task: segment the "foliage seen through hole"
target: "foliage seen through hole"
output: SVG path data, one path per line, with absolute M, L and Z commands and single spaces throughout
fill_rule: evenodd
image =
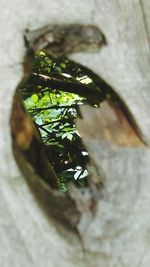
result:
M 60 86 L 53 88 L 49 86 L 32 83 L 30 78 L 26 85 L 26 86 L 21 89 L 22 96 L 27 110 L 33 119 L 41 134 L 43 142 L 47 151 L 49 159 L 55 170 L 58 176 L 59 189 L 66 192 L 68 190 L 67 185 L 69 181 L 73 181 L 79 186 L 87 186 L 87 180 L 88 172 L 86 169 L 86 163 L 88 159 L 88 154 L 84 147 L 79 134 L 75 127 L 75 119 L 78 115 L 78 107 L 83 104 L 89 102 L 85 91 L 85 96 L 76 94 L 72 92 L 65 92 L 65 88 L 61 89 L 61 82 L 65 82 L 69 85 L 75 84 L 77 87 L 82 84 L 89 86 L 96 91 L 100 92 L 97 96 L 99 102 L 104 99 L 104 95 L 94 83 L 94 81 L 76 64 L 66 58 L 53 58 L 48 56 L 42 51 L 36 55 L 32 73 L 40 75 L 46 80 L 50 77 L 59 80 Z M 93 106 L 95 100 L 93 100 Z

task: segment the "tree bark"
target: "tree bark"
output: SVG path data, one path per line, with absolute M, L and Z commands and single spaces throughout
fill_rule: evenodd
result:
M 0 93 L 0 127 L 1 131 L 0 148 L 0 266 L 26 266 L 30 267 L 57 266 L 87 266 L 105 266 L 131 267 L 135 266 L 146 267 L 150 265 L 149 241 L 150 217 L 150 181 L 150 155 L 149 142 L 150 138 L 149 107 L 150 92 L 149 88 L 150 72 L 149 56 L 150 8 L 148 0 L 134 1 L 125 1 L 83 0 L 72 3 L 68 0 L 51 1 L 47 0 L 33 2 L 26 0 L 20 4 L 17 0 L 7 2 L 2 0 L 1 5 L 2 10 L 0 27 L 1 31 L 0 52 L 1 56 L 0 67 L 1 88 Z M 56 23 L 63 25 L 77 24 L 82 25 L 92 25 L 102 32 L 106 41 L 102 48 L 98 46 L 94 38 L 89 45 L 85 39 L 80 38 L 78 53 L 69 50 L 70 58 L 89 68 L 107 82 L 128 109 L 128 114 L 113 103 L 105 102 L 100 111 L 86 106 L 81 109 L 82 119 L 78 120 L 77 125 L 86 147 L 90 154 L 90 162 L 88 168 L 91 174 L 88 189 L 79 190 L 71 185 L 68 195 L 50 189 L 38 176 L 31 167 L 24 159 L 22 154 L 17 152 L 18 163 L 16 162 L 12 148 L 10 121 L 12 103 L 14 92 L 29 74 L 25 57 L 30 48 L 24 41 L 26 30 L 39 32 L 38 41 L 42 38 L 40 44 L 46 47 L 51 40 L 47 30 L 48 25 L 56 25 Z M 93 50 L 93 41 L 97 50 L 90 52 L 91 44 Z M 63 41 L 61 51 L 65 49 Z M 43 26 L 47 26 L 45 32 Z M 85 53 L 83 48 L 86 44 Z M 72 38 L 76 38 L 73 33 Z

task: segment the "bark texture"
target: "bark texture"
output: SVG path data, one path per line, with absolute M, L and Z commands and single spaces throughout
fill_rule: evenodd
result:
M 148 0 L 119 1 L 89 0 L 76 1 L 64 0 L 53 1 L 45 0 L 37 0 L 33 2 L 27 0 L 20 2 L 19 0 L 7 1 L 1 0 L 0 35 L 0 79 L 1 83 L 0 96 L 0 127 L 1 131 L 0 148 L 0 266 L 7 267 L 33 266 L 40 267 L 46 266 L 85 267 L 109 266 L 130 267 L 145 267 L 150 266 L 150 211 L 150 151 L 149 147 L 150 135 L 150 111 L 149 107 L 150 95 L 149 85 L 150 81 L 150 52 L 149 45 L 150 23 L 150 4 Z M 90 32 L 91 43 L 85 43 L 82 38 L 78 38 L 79 46 L 76 50 L 72 44 L 69 49 L 70 57 L 92 70 L 98 75 L 107 81 L 125 104 L 128 109 L 127 113 L 119 107 L 109 102 L 105 103 L 101 110 L 85 107 L 81 110 L 82 118 L 76 123 L 91 157 L 91 162 L 88 167 L 91 174 L 90 188 L 80 191 L 71 185 L 70 192 L 67 196 L 51 190 L 37 176 L 21 155 L 17 151 L 18 164 L 17 164 L 12 150 L 10 126 L 10 118 L 13 96 L 17 87 L 28 75 L 30 68 L 30 55 L 28 64 L 27 57 L 30 47 L 24 37 L 27 31 L 36 33 L 38 42 L 37 49 L 39 44 L 48 47 L 51 40 L 47 25 L 59 25 L 76 25 L 91 25 L 102 33 L 104 42 L 102 48 Z M 69 39 L 65 39 L 60 52 L 67 51 L 66 47 Z M 71 40 L 77 36 L 71 33 Z M 22 174 L 18 166 L 22 166 Z M 132 113 L 132 120 L 129 119 Z

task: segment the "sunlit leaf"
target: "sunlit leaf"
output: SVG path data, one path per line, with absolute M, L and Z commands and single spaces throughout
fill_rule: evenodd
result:
M 68 138 L 71 142 L 73 138 L 73 134 L 67 133 L 67 140 Z
M 35 103 L 38 101 L 38 95 L 37 94 L 33 94 L 31 97 L 32 102 Z
M 35 120 L 38 125 L 41 125 L 43 122 L 41 116 L 35 116 Z

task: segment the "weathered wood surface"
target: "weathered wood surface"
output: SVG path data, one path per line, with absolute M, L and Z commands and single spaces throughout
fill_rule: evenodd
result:
M 78 126 L 84 138 L 85 143 L 90 153 L 93 164 L 96 168 L 89 166 L 93 180 L 98 183 L 99 177 L 103 178 L 103 191 L 91 183 L 92 190 L 87 191 L 83 194 L 71 187 L 71 197 L 80 216 L 75 221 L 77 232 L 69 231 L 55 219 L 50 212 L 42 207 L 51 202 L 53 198 L 48 199 L 48 190 L 40 181 L 35 185 L 34 175 L 26 180 L 20 172 L 17 166 L 12 152 L 9 120 L 13 94 L 23 76 L 23 62 L 26 51 L 23 35 L 26 29 L 38 29 L 47 24 L 70 23 L 90 24 L 99 28 L 105 36 L 107 44 L 97 53 L 80 53 L 70 56 L 89 68 L 106 80 L 123 99 L 133 115 L 147 143 L 150 138 L 150 115 L 149 102 L 150 98 L 149 81 L 150 66 L 149 61 L 150 5 L 148 0 L 119 1 L 115 0 L 110 1 L 98 0 L 89 1 L 85 0 L 72 2 L 65 0 L 52 1 L 46 0 L 42 1 L 37 0 L 32 3 L 28 0 L 21 2 L 17 0 L 11 1 L 1 1 L 0 34 L 0 69 L 0 79 L 1 83 L 0 94 L 0 127 L 1 131 L 0 146 L 0 246 L 0 266 L 35 266 L 39 267 L 48 266 L 93 266 L 146 267 L 150 265 L 149 239 L 150 219 L 150 152 L 149 147 L 144 145 L 135 147 L 131 146 L 122 147 L 102 137 L 99 125 L 101 121 L 101 114 L 97 114 L 95 110 L 88 108 L 82 110 L 84 120 L 78 121 Z M 63 212 L 60 208 L 60 214 L 70 208 L 67 200 L 66 200 Z M 93 132 L 86 130 L 92 127 Z

